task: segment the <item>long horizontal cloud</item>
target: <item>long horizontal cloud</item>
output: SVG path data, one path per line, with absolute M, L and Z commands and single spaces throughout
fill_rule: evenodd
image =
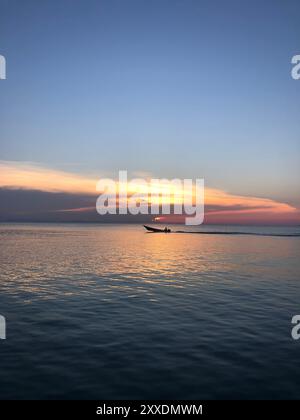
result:
M 51 169 L 28 163 L 0 161 L 0 199 L 1 203 L 0 220 L 7 220 L 72 221 L 100 221 L 100 216 L 96 213 L 95 204 L 97 193 L 96 189 L 97 179 L 95 178 Z M 299 210 L 289 204 L 266 198 L 262 198 L 236 195 L 220 190 L 205 187 L 205 221 L 212 223 L 265 223 L 269 222 L 280 223 L 300 223 Z M 181 221 L 178 217 L 172 220 Z M 111 218 L 105 217 L 106 222 Z
M 22 188 L 32 190 L 37 190 L 51 192 L 63 192 L 71 194 L 95 194 L 96 192 L 95 186 L 97 180 L 76 174 L 42 167 L 31 163 L 22 163 L 16 162 L 0 161 L 0 187 L 15 188 Z
M 100 216 L 96 211 L 95 203 L 97 196 L 81 194 L 73 194 L 24 189 L 10 188 L 0 188 L 0 222 L 116 222 L 116 216 L 112 215 Z M 151 216 L 143 217 L 137 216 L 125 215 L 123 216 L 117 216 L 119 222 L 151 222 Z

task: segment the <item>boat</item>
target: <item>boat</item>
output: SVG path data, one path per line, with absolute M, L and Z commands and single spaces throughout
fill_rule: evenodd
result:
M 147 231 L 152 232 L 169 233 L 171 232 L 171 229 L 165 228 L 164 229 L 151 227 L 146 225 L 143 225 Z

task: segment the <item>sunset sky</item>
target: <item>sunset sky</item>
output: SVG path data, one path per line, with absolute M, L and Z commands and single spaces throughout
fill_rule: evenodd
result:
M 300 82 L 291 78 L 291 57 L 300 53 L 300 1 L 248 1 L 162 0 L 34 1 L 1 0 L 0 27 L 0 52 L 7 60 L 7 80 L 0 80 L 0 221 L 101 221 L 95 212 L 96 184 L 100 177 L 116 177 L 119 170 L 126 169 L 132 177 L 140 176 L 162 178 L 204 178 L 206 187 L 206 223 L 252 223 L 300 224 L 299 176 L 300 172 Z

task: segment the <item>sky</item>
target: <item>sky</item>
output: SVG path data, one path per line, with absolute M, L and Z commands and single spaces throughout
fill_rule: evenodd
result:
M 63 209 L 67 210 L 63 220 L 70 218 L 70 211 L 95 205 L 94 194 L 90 189 L 102 175 L 115 177 L 121 168 L 132 174 L 143 174 L 166 178 L 204 178 L 209 198 L 216 190 L 223 198 L 223 204 L 210 198 L 207 206 L 218 205 L 220 213 L 212 222 L 250 222 L 299 223 L 300 121 L 300 82 L 291 78 L 291 58 L 300 52 L 300 2 L 295 0 L 276 1 L 136 0 L 56 0 L 32 1 L 0 0 L 0 54 L 5 56 L 7 64 L 7 79 L 0 82 L 0 195 L 4 204 L 0 213 L 0 220 L 12 220 L 24 217 L 25 211 L 29 220 L 60 220 Z M 41 171 L 47 174 L 47 185 L 35 185 Z M 65 177 L 71 178 L 78 187 L 66 192 Z M 265 200 L 272 202 L 272 217 L 263 210 Z M 29 173 L 33 175 L 29 184 L 26 177 Z M 239 196 L 239 210 L 234 209 Z M 32 200 L 32 194 L 43 198 Z M 92 218 L 88 210 L 84 217 Z

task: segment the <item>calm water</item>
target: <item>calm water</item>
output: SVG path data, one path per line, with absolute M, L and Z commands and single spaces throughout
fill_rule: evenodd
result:
M 137 225 L 12 225 L 0 225 L 1 250 L 0 313 L 7 319 L 7 340 L 0 340 L 0 398 L 88 398 L 92 399 L 117 398 L 296 398 L 300 397 L 300 340 L 294 341 L 291 337 L 291 317 L 300 313 L 300 237 L 238 236 L 178 234 L 147 234 Z M 251 233 L 300 233 L 294 228 L 284 229 L 250 228 Z

